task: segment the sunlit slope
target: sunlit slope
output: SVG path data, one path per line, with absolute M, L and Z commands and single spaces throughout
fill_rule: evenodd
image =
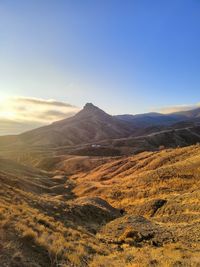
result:
M 10 160 L 6 160 L 1 158 L 0 163 L 0 259 L 2 267 L 6 266 L 25 267 L 57 266 L 58 263 L 64 266 L 86 266 L 91 258 L 90 254 L 107 253 L 110 251 L 106 245 L 99 246 L 99 242 L 95 235 L 100 226 L 120 216 L 120 211 L 112 207 L 105 201 L 98 198 L 84 198 L 76 199 L 72 192 L 73 184 L 63 175 L 56 175 L 52 173 L 48 173 L 16 163 Z
M 196 145 L 191 147 L 150 152 L 146 152 L 130 157 L 107 158 L 79 157 L 75 156 L 59 158 L 50 172 L 44 171 L 16 163 L 10 160 L 0 159 L 0 257 L 2 266 L 39 267 L 48 266 L 95 267 L 166 266 L 198 266 L 198 257 L 200 249 L 200 185 L 199 181 L 200 167 L 200 146 Z M 44 167 L 47 162 L 41 162 Z M 47 163 L 50 164 L 49 158 Z
M 86 172 L 81 175 L 74 175 L 73 178 L 76 182 L 77 185 L 74 190 L 74 193 L 80 196 L 87 195 L 91 196 L 96 195 L 104 197 L 116 206 L 120 206 L 129 210 L 135 207 L 136 203 L 138 203 L 156 198 L 169 198 L 171 196 L 198 189 L 200 184 L 199 176 L 200 174 L 200 149 L 199 145 L 184 148 L 170 149 L 157 152 L 144 152 L 134 156 L 115 159 L 96 168 L 89 172 Z
M 101 238 L 105 238 L 109 242 L 121 242 L 123 250 L 104 257 L 96 256 L 94 267 L 103 262 L 109 266 L 129 266 L 126 261 L 127 257 L 130 257 L 130 262 L 136 266 L 182 266 L 198 266 L 199 262 L 200 234 L 200 147 L 197 145 L 191 147 L 175 149 L 165 150 L 158 152 L 145 152 L 132 157 L 123 157 L 104 164 L 90 172 L 80 175 L 74 175 L 73 178 L 76 183 L 74 193 L 77 195 L 99 196 L 104 198 L 114 206 L 126 210 L 126 215 L 107 224 L 103 227 L 99 234 Z M 142 247 L 138 249 L 138 241 Z M 150 219 L 145 221 L 144 217 Z M 161 243 L 165 240 L 166 244 Z M 155 223 L 154 227 L 151 223 Z M 142 245 L 143 241 L 146 245 Z

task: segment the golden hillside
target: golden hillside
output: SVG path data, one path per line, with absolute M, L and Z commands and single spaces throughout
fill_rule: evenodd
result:
M 170 197 L 174 196 L 199 189 L 200 159 L 200 145 L 190 147 L 164 150 L 155 152 L 144 152 L 134 156 L 126 157 L 119 157 L 109 161 L 87 172 L 83 172 L 70 177 L 76 182 L 76 186 L 74 192 L 77 196 L 82 196 L 86 194 L 90 196 L 97 195 L 107 199 L 111 203 L 116 206 L 124 208 L 129 211 L 133 211 L 135 207 L 144 202 L 152 199 L 159 198 L 167 199 Z
M 110 158 L 70 156 L 61 156 L 55 163 L 50 171 L 46 171 L 20 164 L 10 160 L 0 159 L 0 226 L 0 261 L 2 267 L 9 266 L 16 267 L 65 266 L 80 267 L 89 266 L 93 267 L 154 266 L 199 266 L 200 240 L 200 186 L 199 182 L 200 166 L 200 147 L 196 145 L 191 147 L 165 150 L 154 152 L 144 152 L 134 156 Z M 49 160 L 40 162 L 40 168 L 48 166 Z

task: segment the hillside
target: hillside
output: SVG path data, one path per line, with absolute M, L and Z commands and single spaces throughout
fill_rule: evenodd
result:
M 136 153 L 147 150 L 157 150 L 160 146 L 171 147 L 186 146 L 194 144 L 200 141 L 199 116 L 199 109 L 178 113 L 174 113 L 166 115 L 158 113 L 151 113 L 135 115 L 125 115 L 111 116 L 89 102 L 81 111 L 74 116 L 60 121 L 55 122 L 50 125 L 33 130 L 19 135 L 5 136 L 0 136 L 0 141 L 1 151 L 13 153 L 13 149 L 20 154 L 23 151 L 30 153 L 37 150 L 44 151 L 51 149 L 65 151 L 66 154 L 93 156 L 116 156 L 122 154 L 129 154 Z
M 154 152 L 144 152 L 134 156 L 111 158 L 64 156 L 55 162 L 51 169 L 46 171 L 16 163 L 10 160 L 0 158 L 0 219 L 0 238 L 1 248 L 0 252 L 1 266 L 29 267 L 56 266 L 86 267 L 143 266 L 198 266 L 200 219 L 200 186 L 198 178 L 200 174 L 200 147 L 197 145 L 184 148 L 171 149 Z M 40 168 L 47 166 L 45 162 L 40 162 Z
M 27 167 L 8 160 L 0 159 L 0 249 L 0 261 L 2 267 L 9 266 L 21 267 L 38 266 L 57 266 L 58 262 L 64 266 L 86 266 L 92 255 L 108 253 L 109 250 L 106 245 L 99 246 L 99 242 L 95 234 L 99 227 L 112 220 L 120 216 L 119 210 L 112 207 L 105 201 L 98 198 L 75 198 L 72 192 L 73 184 L 66 176 L 47 173 L 34 168 Z
M 169 115 L 158 113 L 147 113 L 145 114 L 141 114 L 133 115 L 129 114 L 121 115 L 117 115 L 116 117 L 124 121 L 128 122 L 132 125 L 139 127 L 145 128 L 155 126 L 169 126 L 178 122 L 186 119 L 186 116 L 181 114 L 167 114 Z
M 169 126 L 175 124 L 179 122 L 190 121 L 194 121 L 199 122 L 200 116 L 200 108 L 194 108 L 194 109 L 177 112 L 175 112 L 167 114 L 158 113 L 154 112 L 142 114 L 130 115 L 132 114 L 117 115 L 116 117 L 127 122 L 131 123 L 131 124 L 140 126 L 144 127 L 157 126 L 163 125 L 164 126 Z
M 73 191 L 76 195 L 81 196 L 86 195 L 91 196 L 98 196 L 105 199 L 114 206 L 123 209 L 127 212 L 126 216 L 116 220 L 103 227 L 101 234 L 109 240 L 124 238 L 122 243 L 127 245 L 125 249 L 114 256 L 98 259 L 100 261 L 116 260 L 116 265 L 119 264 L 117 260 L 127 256 L 139 253 L 136 257 L 140 263 L 139 266 L 174 266 L 176 261 L 185 266 L 198 266 L 199 260 L 195 258 L 199 254 L 200 206 L 199 198 L 200 194 L 199 174 L 200 168 L 200 146 L 193 146 L 187 148 L 171 149 L 158 152 L 146 152 L 130 157 L 123 157 L 104 164 L 88 172 L 73 176 L 73 180 L 76 181 L 76 186 Z M 135 224 L 138 219 L 130 216 L 143 216 L 149 219 L 146 223 L 154 222 L 158 226 L 166 227 L 164 238 L 172 240 L 166 245 L 158 245 L 159 249 L 155 249 L 144 247 L 138 253 L 137 249 L 132 250 L 130 244 L 138 241 L 143 242 L 142 236 L 149 236 L 146 241 L 149 240 L 156 243 L 162 242 L 163 233 L 159 235 L 159 241 L 152 232 L 152 227 L 149 228 L 149 233 L 143 230 L 143 226 Z M 127 227 L 123 226 L 126 221 Z
M 158 125 L 162 120 L 158 114 L 150 114 L 157 119 L 157 124 L 145 128 L 146 123 L 142 115 L 137 126 L 123 119 L 111 116 L 91 104 L 87 104 L 84 109 L 71 118 L 16 136 L 7 136 L 0 138 L 1 145 L 0 156 L 0 261 L 2 267 L 55 267 L 59 266 L 68 267 L 88 267 L 173 266 L 199 266 L 200 236 L 200 185 L 199 181 L 200 169 L 200 131 L 197 112 L 193 112 L 191 116 L 196 118 L 180 121 L 169 125 L 171 118 L 167 118 L 168 122 Z
M 183 111 L 173 113 L 174 115 L 179 116 L 183 116 L 183 117 L 191 119 L 200 118 L 200 108 L 195 108 L 197 109 L 194 109 Z
M 109 146 L 120 149 L 123 154 L 131 154 L 140 152 L 145 151 L 152 151 L 159 150 L 160 147 L 170 148 L 183 147 L 195 144 L 200 142 L 200 126 L 191 126 L 185 125 L 178 123 L 180 124 L 176 124 L 176 127 L 171 127 L 166 129 L 158 128 L 146 128 L 146 133 L 140 136 L 125 138 L 117 139 L 110 141 Z M 108 143 L 104 142 L 104 144 L 108 144 Z
M 171 193 L 175 195 L 183 192 L 187 192 L 188 188 L 195 190 L 199 188 L 199 178 L 198 180 L 200 161 L 200 149 L 199 145 L 184 148 L 170 149 L 153 152 L 144 152 L 134 156 L 125 157 L 125 156 L 112 159 L 91 170 L 83 172 L 80 174 L 73 174 L 72 179 L 76 182 L 76 186 L 74 189 L 74 193 L 79 196 L 87 195 L 90 196 L 101 196 L 116 206 L 125 208 L 127 210 L 132 210 L 133 205 L 132 204 L 144 199 L 149 200 L 155 197 L 162 198 L 166 198 Z
M 9 144 L 10 139 L 13 145 L 18 145 L 43 146 L 54 146 L 52 147 L 67 145 L 65 146 L 70 146 L 74 145 L 94 142 L 106 139 L 110 139 L 124 137 L 131 135 L 133 131 L 133 127 L 127 123 L 109 115 L 103 111 L 92 104 L 88 103 L 82 110 L 73 117 L 56 122 L 48 126 L 42 127 L 38 129 L 13 137 L 7 137 L 8 141 L 5 137 L 0 138 L 0 142 L 2 145 Z

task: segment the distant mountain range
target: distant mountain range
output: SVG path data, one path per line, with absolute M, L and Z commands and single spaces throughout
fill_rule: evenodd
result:
M 135 115 L 122 115 L 112 116 L 90 103 L 87 103 L 82 110 L 72 117 L 51 124 L 19 135 L 0 137 L 0 146 L 11 145 L 46 146 L 51 147 L 73 146 L 89 144 L 94 144 L 104 142 L 108 145 L 108 144 L 121 142 L 121 146 L 125 145 L 126 147 L 134 138 L 134 144 L 142 140 L 143 143 L 148 147 L 146 143 L 150 142 L 152 147 L 162 145 L 187 145 L 189 138 L 189 144 L 190 144 L 200 141 L 200 131 L 198 126 L 200 122 L 200 108 L 188 111 L 179 112 L 170 114 L 150 113 Z M 184 139 L 186 135 L 188 140 Z
M 134 130 L 133 126 L 128 123 L 106 113 L 92 104 L 89 103 L 84 106 L 84 108 L 74 116 L 57 122 L 52 123 L 51 125 L 42 127 L 13 137 L 18 144 L 23 143 L 28 145 L 37 146 L 46 146 L 44 145 L 53 146 L 69 146 L 87 143 L 94 142 L 111 138 L 119 138 L 129 136 Z
M 160 125 L 170 126 L 178 122 L 187 121 L 191 120 L 194 121 L 199 119 L 200 121 L 200 108 L 199 108 L 187 111 L 185 111 L 177 112 L 169 114 L 154 113 L 150 113 L 134 115 L 127 114 L 125 115 L 117 115 L 116 117 L 120 119 L 136 125 L 140 127 L 146 127 Z

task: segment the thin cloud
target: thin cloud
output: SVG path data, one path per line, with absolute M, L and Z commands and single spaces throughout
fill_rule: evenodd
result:
M 195 109 L 200 107 L 200 103 L 196 104 L 190 105 L 180 105 L 174 106 L 164 107 L 157 110 L 159 112 L 164 114 L 177 113 L 175 112 L 187 111 Z
M 0 135 L 21 133 L 21 132 L 35 128 L 39 126 L 46 125 L 59 120 L 70 117 L 77 113 L 80 109 L 77 107 L 67 103 L 54 100 L 48 100 L 37 98 L 23 97 L 19 96 L 17 97 L 10 97 L 0 103 Z
M 67 103 L 61 102 L 54 100 L 46 100 L 37 98 L 23 97 L 13 97 L 13 99 L 19 103 L 21 102 L 23 104 L 31 104 L 40 105 L 44 106 L 44 105 L 56 107 L 69 107 L 74 108 L 76 107 L 72 105 Z

